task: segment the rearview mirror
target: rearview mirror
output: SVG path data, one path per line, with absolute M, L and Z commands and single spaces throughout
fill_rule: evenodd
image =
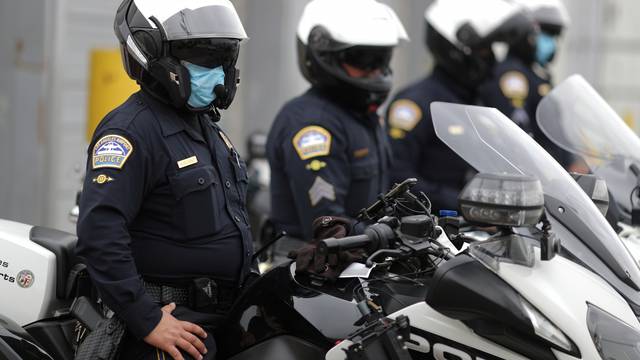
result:
M 592 174 L 570 173 L 573 178 L 580 186 L 586 194 L 590 197 L 604 217 L 608 211 L 609 203 L 609 199 L 608 188 L 604 179 L 602 179 Z

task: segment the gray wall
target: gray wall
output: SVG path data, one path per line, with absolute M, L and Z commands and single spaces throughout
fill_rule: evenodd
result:
M 86 145 L 84 130 L 87 114 L 89 50 L 96 48 L 112 48 L 117 46 L 112 30 L 113 15 L 120 0 L 0 0 L 0 80 L 0 146 L 0 217 L 31 223 L 41 224 L 74 231 L 67 218 L 84 168 Z M 295 31 L 298 18 L 306 2 L 301 0 L 234 0 L 251 39 L 243 44 L 240 62 L 242 83 L 233 107 L 225 113 L 223 124 L 238 147 L 243 148 L 245 137 L 253 131 L 266 131 L 278 110 L 286 100 L 302 92 L 308 86 L 298 72 L 295 50 Z M 555 69 L 557 81 L 574 72 L 582 73 L 601 91 L 620 113 L 639 116 L 640 72 L 636 71 L 640 53 L 640 38 L 635 25 L 640 9 L 638 0 L 566 0 L 573 18 L 572 28 L 567 32 Z M 383 0 L 395 8 L 412 38 L 412 42 L 401 46 L 394 57 L 395 81 L 396 89 L 424 75 L 429 69 L 429 57 L 423 46 L 423 12 L 429 0 Z
M 590 82 L 621 116 L 630 119 L 636 131 L 640 131 L 640 34 L 637 30 L 638 17 L 640 13 L 640 1 L 634 0 L 564 0 L 572 16 L 572 23 L 565 36 L 555 70 L 558 81 L 574 73 L 580 73 Z
M 44 172 L 45 129 L 47 109 L 45 105 L 46 94 L 44 90 L 45 78 L 45 43 L 43 35 L 45 31 L 45 0 L 32 0 L 28 1 L 0 1 L 0 80 L 0 147 L 0 216 L 23 221 L 42 221 L 45 216 L 44 206 L 46 202 L 42 178 L 49 176 Z

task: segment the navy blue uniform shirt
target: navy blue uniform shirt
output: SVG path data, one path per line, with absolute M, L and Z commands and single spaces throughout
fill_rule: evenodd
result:
M 440 209 L 458 209 L 457 198 L 459 192 L 465 184 L 470 166 L 436 137 L 429 106 L 434 101 L 469 104 L 473 101 L 472 96 L 469 91 L 458 85 L 441 68 L 436 67 L 428 77 L 400 91 L 391 102 L 387 111 L 387 123 L 393 151 L 393 159 L 390 173 L 391 181 L 398 183 L 407 178 L 417 178 L 419 183 L 411 190 L 415 193 L 422 191 L 430 198 L 434 212 Z
M 267 154 L 271 170 L 271 216 L 278 231 L 285 231 L 293 237 L 311 240 L 311 221 L 320 216 L 329 215 L 353 218 L 361 210 L 376 200 L 377 195 L 387 190 L 387 170 L 390 153 L 388 144 L 380 118 L 376 115 L 357 114 L 333 101 L 319 90 L 312 88 L 302 95 L 288 102 L 278 114 L 268 135 Z
M 478 96 L 482 105 L 496 108 L 511 119 L 526 132 L 528 133 L 559 162 L 564 166 L 568 166 L 573 161 L 573 156 L 555 145 L 539 128 L 536 121 L 536 110 L 540 101 L 551 89 L 551 77 L 547 70 L 535 64 L 531 66 L 526 64 L 518 57 L 514 55 L 508 55 L 503 61 L 497 64 L 491 77 L 479 87 Z
M 80 206 L 80 213 L 77 229 L 79 239 L 77 253 L 85 260 L 91 277 L 106 304 L 122 318 L 135 336 L 142 338 L 152 331 L 161 318 L 160 308 L 145 293 L 141 277 L 154 281 L 180 282 L 195 277 L 207 277 L 240 282 L 249 271 L 253 251 L 245 204 L 247 181 L 246 169 L 226 135 L 206 116 L 181 113 L 142 92 L 133 95 L 122 105 L 110 113 L 97 127 L 89 148 L 87 169 Z

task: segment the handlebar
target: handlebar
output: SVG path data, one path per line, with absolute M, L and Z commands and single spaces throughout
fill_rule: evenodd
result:
M 403 181 L 402 183 L 394 185 L 394 186 L 387 194 L 381 195 L 377 201 L 367 208 L 361 210 L 357 218 L 361 220 L 369 220 L 373 219 L 382 211 L 389 201 L 398 197 L 405 193 L 418 182 L 416 178 L 410 178 Z
M 331 238 L 323 240 L 322 241 L 320 246 L 328 251 L 339 251 L 353 249 L 358 248 L 367 247 L 371 241 L 368 235 L 364 234 L 360 235 L 352 236 L 341 238 Z
M 380 248 L 387 248 L 389 245 L 389 241 L 396 237 L 394 230 L 388 225 L 381 223 L 377 223 L 366 228 L 364 234 L 360 235 L 350 236 L 342 238 L 331 238 L 322 240 L 319 245 L 320 252 L 334 252 L 358 248 L 364 248 L 369 252 L 373 252 Z

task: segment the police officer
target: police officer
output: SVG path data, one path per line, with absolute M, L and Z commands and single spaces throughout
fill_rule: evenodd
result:
M 511 45 L 506 58 L 495 67 L 492 76 L 480 87 L 479 94 L 481 100 L 484 105 L 496 108 L 508 116 L 525 131 L 529 133 L 548 151 L 565 166 L 569 165 L 573 158 L 570 154 L 562 150 L 554 144 L 545 136 L 537 125 L 535 116 L 537 106 L 541 99 L 550 91 L 552 82 L 549 66 L 555 56 L 557 47 L 557 41 L 562 32 L 569 24 L 569 15 L 561 0 L 518 0 L 532 16 L 537 26 L 528 34 L 519 41 Z
M 268 136 L 267 153 L 271 171 L 271 198 L 272 218 L 277 230 L 284 230 L 294 237 L 310 241 L 312 220 L 322 215 L 334 215 L 352 218 L 388 187 L 386 177 L 389 158 L 389 148 L 377 110 L 390 91 L 392 78 L 389 64 L 394 46 L 407 37 L 403 26 L 391 8 L 374 0 L 315 0 L 306 5 L 298 27 L 298 58 L 301 71 L 312 87 L 302 95 L 286 103 L 277 116 Z
M 394 157 L 391 173 L 391 181 L 398 182 L 406 178 L 413 177 L 420 180 L 413 190 L 424 192 L 432 200 L 432 210 L 457 209 L 457 194 L 466 182 L 466 176 L 469 169 L 465 162 L 437 138 L 432 123 L 429 106 L 432 101 L 472 104 L 476 103 L 476 88 L 490 73 L 495 61 L 492 44 L 498 41 L 510 41 L 532 26 L 519 7 L 502 0 L 436 0 L 426 9 L 426 44 L 436 64 L 430 75 L 400 91 L 391 102 L 387 110 L 387 121 Z
M 216 345 L 209 328 L 216 316 L 228 307 L 243 280 L 250 271 L 252 248 L 245 207 L 245 197 L 247 178 L 244 165 L 232 144 L 216 122 L 219 118 L 218 109 L 226 109 L 233 100 L 238 79 L 236 64 L 241 40 L 247 37 L 233 5 L 228 0 L 166 1 L 124 0 L 117 11 L 114 28 L 121 45 L 124 64 L 130 77 L 138 81 L 142 89 L 105 117 L 96 129 L 89 148 L 87 170 L 77 229 L 79 238 L 77 252 L 84 259 L 90 275 L 104 302 L 126 325 L 128 334 L 122 346 L 122 359 L 211 358 L 215 357 Z

